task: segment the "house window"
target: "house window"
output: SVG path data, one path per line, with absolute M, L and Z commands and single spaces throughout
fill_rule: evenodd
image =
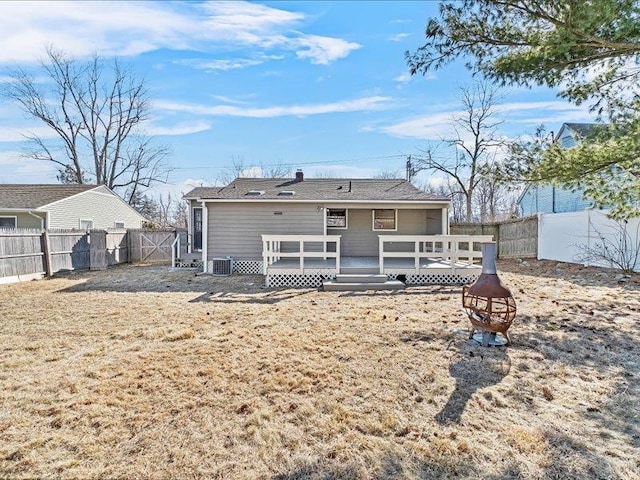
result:
M 7 229 L 13 229 L 17 228 L 17 217 L 15 216 L 0 216 L 0 229 L 4 228 Z
M 397 230 L 397 210 L 393 209 L 376 209 L 372 211 L 373 215 L 373 230 L 375 231 L 386 230 L 393 231 Z
M 327 227 L 330 228 L 347 229 L 347 209 L 327 209 Z
M 93 220 L 89 219 L 80 219 L 79 222 L 79 226 L 80 230 L 89 230 L 93 228 Z
M 193 250 L 198 251 L 202 250 L 203 238 L 203 207 L 193 207 Z
M 116 229 L 125 229 L 125 222 L 120 221 L 116 221 L 114 224 Z

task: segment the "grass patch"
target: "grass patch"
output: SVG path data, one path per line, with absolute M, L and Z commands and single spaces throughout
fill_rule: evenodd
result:
M 640 478 L 640 428 L 637 413 L 640 409 L 640 287 L 637 275 L 622 285 L 606 270 L 532 261 L 525 267 L 515 262 L 500 262 L 501 279 L 514 291 L 520 312 L 511 330 L 514 346 L 508 349 L 486 348 L 468 342 L 468 321 L 460 312 L 460 287 L 426 286 L 393 293 L 320 292 L 310 289 L 263 289 L 260 276 L 195 277 L 192 272 L 171 272 L 168 268 L 125 266 L 42 281 L 0 286 L 0 470 L 3 476 L 81 478 L 145 477 L 269 478 L 285 480 L 313 478 Z

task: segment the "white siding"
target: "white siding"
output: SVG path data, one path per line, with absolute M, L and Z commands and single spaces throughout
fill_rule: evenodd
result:
M 105 187 L 101 187 L 62 200 L 44 208 L 50 212 L 50 221 L 49 228 L 58 229 L 78 229 L 80 225 L 80 219 L 93 220 L 93 229 L 113 229 L 116 222 L 124 222 L 126 228 L 141 228 L 144 217 L 137 212 Z
M 324 223 L 324 210 L 313 204 L 296 204 L 266 203 L 208 203 L 208 258 L 231 256 L 236 259 L 262 259 L 262 245 L 261 234 L 304 234 L 319 235 L 323 234 Z

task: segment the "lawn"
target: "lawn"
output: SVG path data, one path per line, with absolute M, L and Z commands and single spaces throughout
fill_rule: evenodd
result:
M 640 478 L 640 274 L 620 283 L 611 271 L 545 262 L 500 262 L 501 279 L 513 290 L 520 311 L 510 332 L 514 343 L 510 348 L 484 348 L 467 340 L 469 324 L 460 309 L 460 286 L 412 287 L 400 292 L 320 292 L 314 289 L 264 289 L 258 276 L 197 277 L 190 271 L 172 272 L 166 267 L 128 266 L 0 287 L 0 477 L 123 478 L 146 477 L 316 479 L 347 478 Z

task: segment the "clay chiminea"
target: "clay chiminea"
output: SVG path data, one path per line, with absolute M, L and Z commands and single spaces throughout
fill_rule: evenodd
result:
M 484 346 L 505 344 L 496 340 L 496 332 L 504 335 L 507 345 L 512 344 L 507 332 L 516 314 L 516 304 L 511 292 L 503 285 L 497 274 L 495 258 L 496 254 L 496 242 L 482 243 L 482 272 L 478 279 L 470 286 L 464 286 L 462 294 L 462 305 L 470 320 L 472 325 L 471 333 L 469 338 L 473 338 L 476 330 L 481 331 L 481 342 Z

